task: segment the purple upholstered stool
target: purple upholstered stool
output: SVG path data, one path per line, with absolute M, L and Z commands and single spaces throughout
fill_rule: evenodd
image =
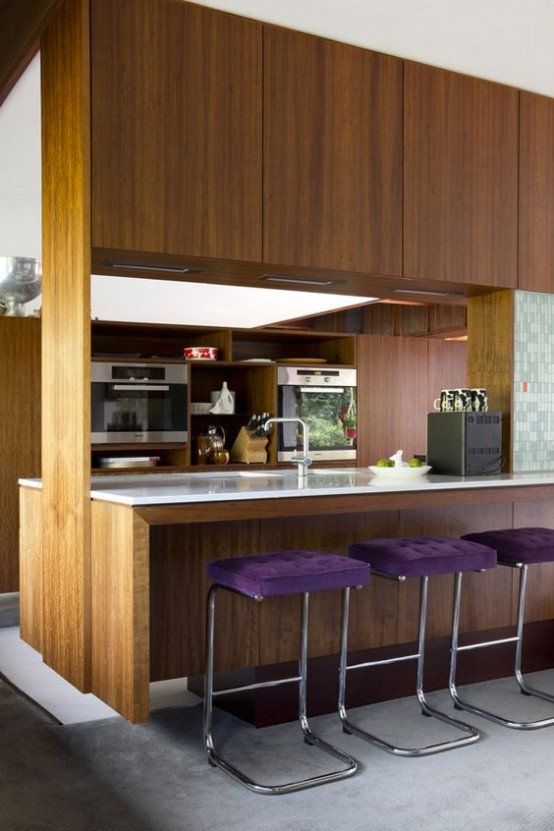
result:
M 469 711 L 502 725 L 516 729 L 535 729 L 554 725 L 554 717 L 525 722 L 515 721 L 475 706 L 461 700 L 457 691 L 455 678 L 456 670 L 456 658 L 458 652 L 512 642 L 516 644 L 515 651 L 514 676 L 523 694 L 535 696 L 550 702 L 554 702 L 554 695 L 531 688 L 526 683 L 521 672 L 524 616 L 528 566 L 537 563 L 554 562 L 554 530 L 538 527 L 528 527 L 516 529 L 494 530 L 463 535 L 462 539 L 487 545 L 496 550 L 499 564 L 519 569 L 519 594 L 515 636 L 459 647 L 457 637 L 457 619 L 453 631 L 450 691 L 457 708 Z M 459 619 L 459 598 L 458 607 L 454 617 Z
M 341 631 L 341 649 L 339 671 L 339 696 L 338 711 L 345 731 L 359 736 L 387 751 L 402 756 L 420 756 L 447 750 L 473 743 L 480 738 L 480 732 L 473 727 L 438 710 L 428 704 L 423 689 L 425 634 L 429 576 L 441 574 L 455 574 L 455 592 L 461 592 L 462 573 L 469 571 L 481 571 L 495 567 L 497 563 L 496 551 L 482 544 L 438 536 L 416 536 L 407 538 L 379 539 L 353 543 L 349 548 L 349 556 L 370 564 L 372 574 L 401 581 L 409 577 L 420 577 L 420 592 L 418 646 L 417 653 L 357 664 L 348 665 L 347 639 L 348 619 L 348 597 L 344 600 Z M 347 671 L 362 668 L 394 663 L 412 659 L 417 660 L 416 693 L 423 714 L 434 717 L 461 730 L 465 735 L 454 739 L 420 747 L 398 747 L 356 726 L 349 720 L 345 705 Z
M 207 644 L 204 705 L 204 740 L 210 763 L 221 768 L 242 784 L 258 793 L 281 794 L 346 778 L 357 771 L 357 762 L 347 754 L 315 735 L 309 727 L 306 709 L 308 642 L 308 613 L 310 592 L 337 589 L 342 591 L 344 603 L 348 604 L 350 588 L 362 586 L 368 582 L 370 569 L 366 563 L 317 551 L 294 550 L 213 561 L 208 567 L 208 575 L 214 582 L 209 591 L 207 606 Z M 276 785 L 259 784 L 226 760 L 216 751 L 212 734 L 213 697 L 221 694 L 288 683 L 297 682 L 299 691 L 299 720 L 305 741 L 318 747 L 341 761 L 346 767 L 338 770 L 304 779 Z M 260 601 L 265 597 L 298 594 L 302 596 L 301 614 L 299 672 L 296 676 L 214 691 L 213 686 L 214 630 L 216 596 L 219 590 L 226 590 Z

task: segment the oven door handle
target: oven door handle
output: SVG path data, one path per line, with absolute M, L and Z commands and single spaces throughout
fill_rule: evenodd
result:
M 169 391 L 169 385 L 157 385 L 135 384 L 114 384 L 112 388 L 115 391 Z
M 307 387 L 300 387 L 300 391 L 303 393 L 324 393 L 331 394 L 344 393 L 344 387 L 313 387 L 309 386 Z

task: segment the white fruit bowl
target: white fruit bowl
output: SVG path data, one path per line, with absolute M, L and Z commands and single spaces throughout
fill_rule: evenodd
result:
M 393 479 L 403 479 L 420 477 L 426 474 L 431 470 L 431 466 L 427 465 L 423 465 L 418 467 L 405 466 L 385 467 L 370 465 L 369 469 L 375 476 L 386 477 Z

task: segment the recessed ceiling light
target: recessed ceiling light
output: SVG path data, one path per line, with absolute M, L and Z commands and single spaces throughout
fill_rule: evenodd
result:
M 263 287 L 249 287 L 199 283 L 156 278 L 106 275 L 91 275 L 91 311 L 93 319 L 127 322 L 143 322 L 233 328 L 251 328 L 286 322 L 372 303 L 376 298 L 341 295 L 310 290 Z

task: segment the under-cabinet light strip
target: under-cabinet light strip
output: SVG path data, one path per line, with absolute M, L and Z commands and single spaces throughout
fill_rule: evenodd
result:
M 204 269 L 193 267 L 181 267 L 161 265 L 145 264 L 122 262 L 116 262 L 106 261 L 105 265 L 116 268 L 121 268 L 141 270 L 154 271 L 176 272 L 185 274 L 192 273 L 203 273 Z
M 282 275 L 278 275 L 264 274 L 257 279 L 269 282 L 275 282 L 292 283 L 302 285 L 326 286 L 335 285 L 345 281 L 334 279 L 330 279 L 326 280 L 322 279 L 297 277 Z
M 455 296 L 465 296 L 463 292 L 442 291 L 438 290 L 434 291 L 430 290 L 395 288 L 390 291 L 395 294 L 406 294 L 415 295 L 436 296 L 444 297 Z

